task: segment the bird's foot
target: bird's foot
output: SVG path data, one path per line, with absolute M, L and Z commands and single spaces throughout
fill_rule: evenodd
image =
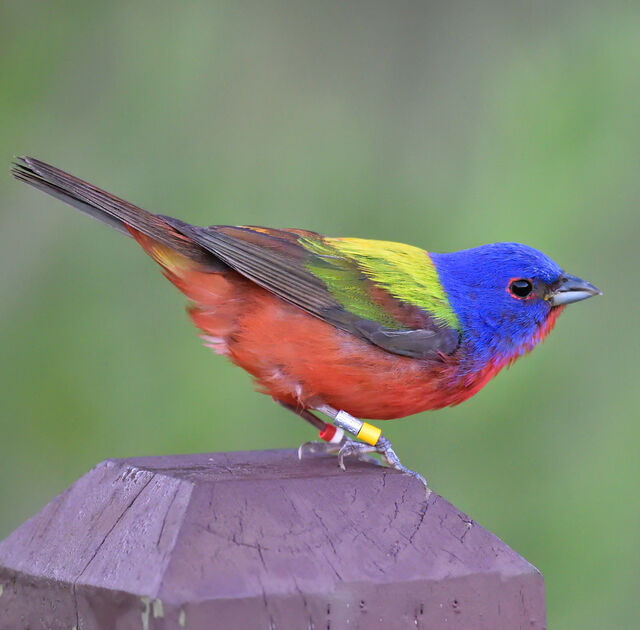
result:
M 359 460 L 381 466 L 381 462 L 371 454 L 374 453 L 379 454 L 387 465 L 418 480 L 425 487 L 428 497 L 431 492 L 424 477 L 418 473 L 404 466 L 401 462 L 394 450 L 391 443 L 387 438 L 380 436 L 375 446 L 346 438 L 338 443 L 332 443 L 321 441 L 308 442 L 301 444 L 298 450 L 298 456 L 301 460 L 305 455 L 318 454 L 326 455 L 337 454 L 340 468 L 346 470 L 345 457 L 355 457 Z
M 393 468 L 416 479 L 424 486 L 426 493 L 426 498 L 429 498 L 431 491 L 427 484 L 426 479 L 420 474 L 404 466 L 393 449 L 390 441 L 381 434 L 375 446 L 351 440 L 347 440 L 343 442 L 338 453 L 339 466 L 342 470 L 346 470 L 344 462 L 344 458 L 348 456 L 355 456 L 359 459 L 373 460 L 380 465 L 380 463 L 368 454 L 372 453 L 378 453 L 389 467 Z
M 392 447 L 391 443 L 388 439 L 381 435 L 378 440 L 374 448 L 376 452 L 380 453 L 382 457 L 389 467 L 393 468 L 418 480 L 425 488 L 428 498 L 431 493 L 426 480 L 422 475 L 408 468 L 403 465 Z
M 302 458 L 305 452 L 318 453 L 337 453 L 339 465 L 342 470 L 346 470 L 344 458 L 348 456 L 354 456 L 361 460 L 382 464 L 372 457 L 372 453 L 379 454 L 386 465 L 412 477 L 421 483 L 426 491 L 427 500 L 431 493 L 425 478 L 420 474 L 404 466 L 395 452 L 390 441 L 383 436 L 380 429 L 351 415 L 346 411 L 336 409 L 323 403 L 314 409 L 330 417 L 334 426 L 343 433 L 342 440 L 336 439 L 336 430 L 327 433 L 327 428 L 332 426 L 328 423 L 320 433 L 321 438 L 329 437 L 330 441 L 322 443 L 311 442 L 301 445 L 298 451 L 299 458 Z M 344 431 L 354 435 L 362 441 L 357 441 L 344 437 Z
M 381 462 L 376 458 L 370 455 L 369 453 L 377 452 L 375 447 L 366 444 L 360 443 L 348 438 L 344 438 L 340 443 L 331 443 L 324 441 L 311 441 L 301 444 L 298 449 L 298 458 L 302 460 L 305 455 L 313 455 L 317 454 L 326 455 L 331 455 L 338 454 L 339 464 L 342 470 L 346 470 L 343 460 L 345 456 L 354 456 L 361 461 L 381 466 Z
M 336 446 L 340 447 L 337 449 L 339 467 L 346 472 L 346 467 L 344 462 L 344 458 L 353 456 L 362 461 L 365 461 L 379 465 L 382 465 L 379 460 L 369 454 L 377 452 L 376 447 L 368 444 L 349 439 L 346 439 Z
M 298 459 L 302 460 L 305 456 L 319 454 L 325 455 L 338 453 L 339 445 L 333 444 L 323 441 L 308 441 L 301 444 L 298 448 Z

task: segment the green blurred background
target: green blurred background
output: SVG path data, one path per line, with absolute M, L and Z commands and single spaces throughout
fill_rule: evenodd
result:
M 128 455 L 290 447 L 313 437 L 308 426 L 253 391 L 249 376 L 202 347 L 184 312 L 184 299 L 130 241 L 10 178 L 7 172 L 13 154 L 35 154 L 147 208 L 195 222 L 303 227 L 329 234 L 406 241 L 438 252 L 515 239 L 542 249 L 570 271 L 602 287 L 605 296 L 569 308 L 546 343 L 463 406 L 385 424 L 384 429 L 407 465 L 424 472 L 434 488 L 542 569 L 546 579 L 549 623 L 552 628 L 629 628 L 637 625 L 640 564 L 638 312 L 640 165 L 640 8 L 638 3 L 512 2 L 498 3 L 148 3 L 1 3 L 0 8 L 0 136 L 5 174 L 0 176 L 0 538 L 7 534 L 101 459 Z

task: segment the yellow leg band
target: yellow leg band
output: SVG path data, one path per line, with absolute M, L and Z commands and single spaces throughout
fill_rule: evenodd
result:
M 371 445 L 375 446 L 382 432 L 379 428 L 372 425 L 364 421 L 360 430 L 357 435 L 357 438 Z

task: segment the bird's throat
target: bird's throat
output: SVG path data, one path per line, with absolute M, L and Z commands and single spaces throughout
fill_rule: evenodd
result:
M 545 319 L 526 334 L 521 336 L 504 336 L 504 329 L 498 329 L 495 334 L 490 334 L 485 330 L 478 333 L 472 333 L 462 342 L 460 368 L 463 373 L 470 376 L 480 374 L 487 375 L 486 381 L 497 374 L 502 368 L 507 367 L 526 354 L 546 338 L 553 328 L 564 306 L 559 306 L 551 309 Z

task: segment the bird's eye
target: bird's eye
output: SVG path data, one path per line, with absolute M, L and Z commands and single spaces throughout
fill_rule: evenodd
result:
M 517 279 L 511 281 L 509 285 L 508 289 L 511 295 L 519 299 L 525 299 L 530 296 L 533 290 L 533 284 L 530 280 L 526 279 Z

